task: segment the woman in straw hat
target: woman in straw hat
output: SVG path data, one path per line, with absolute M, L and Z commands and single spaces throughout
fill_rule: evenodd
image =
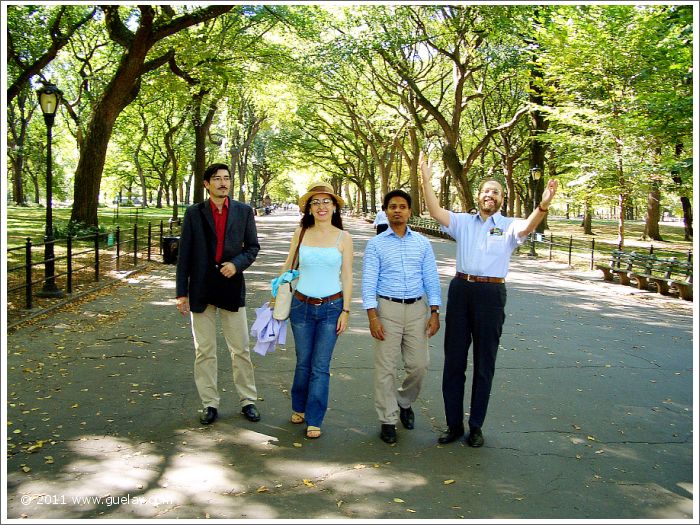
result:
M 352 277 L 353 247 L 351 235 L 343 229 L 340 211 L 344 204 L 343 199 L 334 193 L 333 189 L 328 183 L 313 183 L 299 201 L 299 207 L 303 214 L 300 223 L 293 235 L 288 256 L 283 267 L 283 272 L 290 268 L 298 245 L 299 277 L 290 312 L 290 321 L 294 337 L 297 360 L 292 388 L 292 411 L 291 422 L 297 424 L 306 423 L 306 437 L 317 438 L 321 435 L 321 426 L 328 406 L 330 367 L 332 355 L 337 338 L 347 329 L 352 295 Z

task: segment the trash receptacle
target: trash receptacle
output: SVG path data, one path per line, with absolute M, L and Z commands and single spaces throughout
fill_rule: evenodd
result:
M 163 259 L 163 263 L 168 264 L 176 264 L 177 260 L 179 240 L 179 236 L 164 236 L 162 242 Z

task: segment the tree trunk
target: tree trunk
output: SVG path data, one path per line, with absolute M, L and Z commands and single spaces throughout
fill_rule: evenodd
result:
M 460 160 L 455 147 L 448 142 L 442 147 L 442 161 L 452 177 L 442 177 L 450 179 L 456 182 L 457 188 L 461 195 L 463 202 L 467 210 L 474 207 L 474 201 L 468 176 L 464 171 L 464 166 Z M 446 190 L 449 191 L 449 184 Z M 445 194 L 442 198 L 445 199 Z M 446 198 L 449 202 L 449 197 Z
M 13 174 L 12 172 L 13 199 L 16 205 L 21 206 L 26 206 L 26 205 L 22 182 L 22 174 L 24 162 L 24 159 L 21 147 L 19 147 L 17 153 L 12 157 L 11 161 Z
M 680 198 L 683 212 L 684 226 L 684 240 L 688 241 L 692 241 L 693 236 L 692 215 L 692 208 L 690 200 L 688 196 L 682 195 Z M 675 153 L 676 159 L 680 159 L 684 149 L 682 142 L 675 145 Z M 673 182 L 681 186 L 682 182 L 679 172 L 672 172 Z
M 171 20 L 167 24 L 154 27 L 155 11 L 154 6 L 143 5 L 139 7 L 141 14 L 136 31 L 132 33 L 121 21 L 118 16 L 118 6 L 107 5 L 102 8 L 105 13 L 104 19 L 111 37 L 123 45 L 125 49 L 117 69 L 94 108 L 89 121 L 74 180 L 74 203 L 71 216 L 71 222 L 77 222 L 92 226 L 98 226 L 97 204 L 107 149 L 116 120 L 123 109 L 135 99 L 140 89 L 140 79 L 145 72 L 156 69 L 167 62 L 168 55 L 164 55 L 146 64 L 146 58 L 149 51 L 158 41 L 180 31 L 231 10 L 233 6 L 216 5 L 201 9 Z
M 143 122 L 142 135 L 140 136 L 133 155 L 134 161 L 142 195 L 142 202 L 141 207 L 145 209 L 147 202 L 147 192 L 146 183 L 143 166 L 141 164 L 139 156 L 143 142 L 144 142 L 148 134 L 148 123 L 144 120 Z
M 583 233 L 589 235 L 594 235 L 592 231 L 592 209 L 590 201 L 587 199 L 584 203 L 584 213 L 582 223 Z
M 647 197 L 647 209 L 645 229 L 645 236 L 651 240 L 663 241 L 659 231 L 660 209 L 660 202 L 661 194 L 658 181 L 654 180 Z
M 194 165 L 195 181 L 193 195 L 193 203 L 204 202 L 204 188 L 202 176 L 206 168 L 206 142 L 216 109 L 216 101 L 212 100 L 205 116 L 201 116 L 203 98 L 208 92 L 208 90 L 202 90 L 194 96 L 192 117 L 195 139 L 195 158 Z
M 616 173 L 619 191 L 618 200 L 619 217 L 618 218 L 618 248 L 623 249 L 625 238 L 625 220 L 629 211 L 627 208 L 628 194 L 627 185 L 624 174 L 622 155 L 622 139 L 617 136 L 614 138 L 615 142 L 614 146 L 615 150 L 616 164 Z
M 689 241 L 693 241 L 692 211 L 692 208 L 689 197 L 682 196 L 680 200 L 681 200 L 684 218 L 684 234 L 685 232 L 684 240 Z

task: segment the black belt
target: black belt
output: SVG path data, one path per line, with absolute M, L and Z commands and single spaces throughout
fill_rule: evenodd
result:
M 342 291 L 332 295 L 326 297 L 320 298 L 310 297 L 303 294 L 295 290 L 294 294 L 296 298 L 303 302 L 311 304 L 317 306 L 343 297 Z
M 484 276 L 478 276 L 469 274 L 465 274 L 461 272 L 457 272 L 456 277 L 472 282 L 487 283 L 494 283 L 501 284 L 505 283 L 505 278 Z
M 412 298 L 405 299 L 395 298 L 379 295 L 378 297 L 394 302 L 405 304 L 412 304 L 422 299 L 422 297 Z

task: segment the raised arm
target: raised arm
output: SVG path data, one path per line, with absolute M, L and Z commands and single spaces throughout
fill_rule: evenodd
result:
M 428 210 L 431 216 L 444 226 L 448 227 L 450 223 L 450 214 L 448 210 L 440 207 L 438 199 L 432 187 L 430 180 L 433 165 L 431 160 L 426 161 L 424 153 L 421 151 L 419 158 L 419 162 L 422 178 L 422 185 L 425 199 Z
M 542 195 L 541 201 L 538 207 L 534 209 L 530 216 L 526 220 L 525 227 L 518 234 L 519 237 L 523 237 L 533 232 L 544 218 L 555 195 L 558 185 L 558 180 L 554 179 L 549 180 L 546 188 Z

